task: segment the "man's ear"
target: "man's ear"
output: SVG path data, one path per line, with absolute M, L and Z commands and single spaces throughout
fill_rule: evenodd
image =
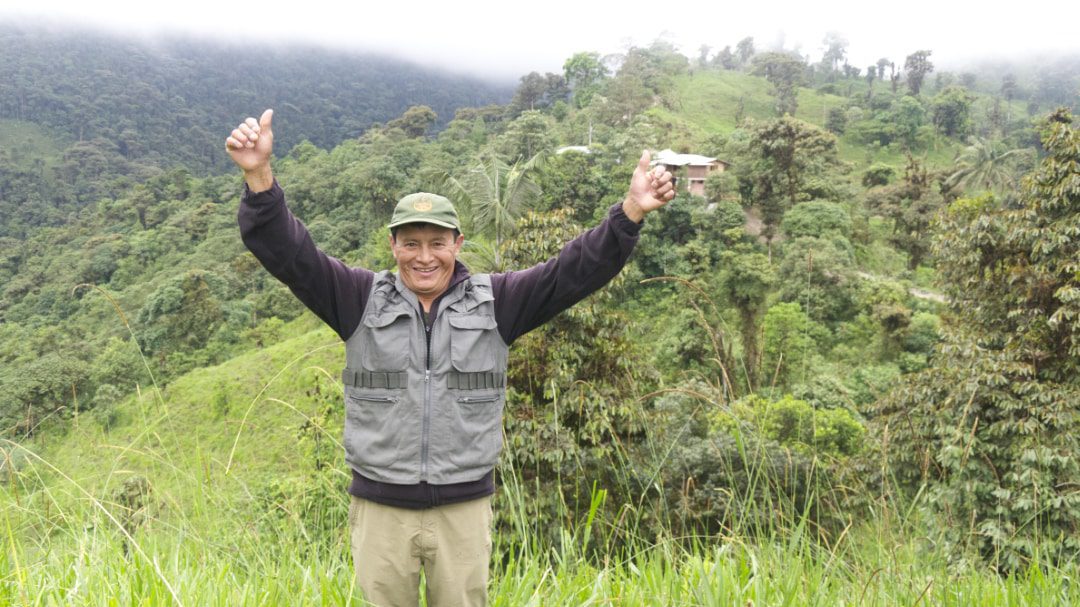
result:
M 461 249 L 465 240 L 464 235 L 459 233 L 454 243 L 455 245 L 455 252 L 459 252 Z

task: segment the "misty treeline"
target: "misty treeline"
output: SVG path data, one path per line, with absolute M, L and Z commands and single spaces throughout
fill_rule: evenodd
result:
M 114 197 L 130 186 L 178 166 L 200 175 L 228 171 L 232 166 L 219 139 L 221 125 L 240 121 L 257 106 L 275 107 L 287 118 L 282 141 L 285 150 L 306 139 L 326 148 L 358 135 L 375 123 L 388 121 L 414 105 L 429 105 L 446 122 L 457 108 L 506 100 L 510 88 L 433 70 L 387 57 L 278 46 L 270 38 L 249 46 L 229 46 L 169 37 L 152 44 L 89 33 L 45 34 L 41 29 L 0 26 L 0 119 L 36 124 L 41 129 L 27 135 L 15 129 L 0 141 L 0 200 L 4 201 L 1 235 L 18 234 L 30 226 L 65 222 L 69 213 L 104 196 Z M 50 140 L 49 155 L 33 156 L 23 152 L 33 134 Z
M 668 148 L 720 158 L 729 167 L 706 178 L 704 197 L 684 193 L 647 222 L 630 266 L 614 284 L 518 342 L 510 364 L 505 446 L 526 482 L 562 485 L 562 492 L 540 492 L 527 502 L 529 519 L 555 520 L 569 495 L 587 512 L 595 485 L 607 489 L 612 520 L 627 503 L 646 513 L 636 533 L 681 537 L 741 530 L 767 531 L 802 520 L 826 542 L 899 496 L 923 496 L 929 525 L 952 556 L 1012 570 L 1039 556 L 1063 560 L 1075 558 L 1080 495 L 1075 489 L 1080 391 L 1080 136 L 1068 110 L 1050 110 L 1077 81 L 1076 62 L 1051 86 L 1039 70 L 952 75 L 935 69 L 929 49 L 858 68 L 846 64 L 846 42 L 831 37 L 821 63 L 785 51 L 758 51 L 750 38 L 690 60 L 662 41 L 610 57 L 584 51 L 567 59 L 562 74 L 525 74 L 508 104 L 471 107 L 446 91 L 477 93 L 474 82 L 377 72 L 390 84 L 368 88 L 340 58 L 276 54 L 274 77 L 239 82 L 222 52 L 189 47 L 139 76 L 151 52 L 88 38 L 83 49 L 7 31 L 4 39 L 34 52 L 0 54 L 17 79 L 0 78 L 0 116 L 64 133 L 73 142 L 57 156 L 34 159 L 45 181 L 11 179 L 27 171 L 13 146 L 0 159 L 0 204 L 5 210 L 0 223 L 0 424 L 5 436 L 46 443 L 80 413 L 108 428 L 128 424 L 122 403 L 153 374 L 163 386 L 187 372 L 286 338 L 302 307 L 243 250 L 235 229 L 239 177 L 221 173 L 221 140 L 235 118 L 278 103 L 276 173 L 294 210 L 326 252 L 375 270 L 393 266 L 383 228 L 398 196 L 421 189 L 453 195 L 465 219 L 466 261 L 474 271 L 514 269 L 545 259 L 619 201 L 639 150 Z M 389 116 L 384 112 L 405 98 L 423 101 Z M 559 145 L 587 145 L 588 151 L 553 152 Z M 88 188 L 56 199 L 50 189 Z M 720 83 L 736 93 L 711 98 Z M 159 108 L 182 108 L 163 122 Z

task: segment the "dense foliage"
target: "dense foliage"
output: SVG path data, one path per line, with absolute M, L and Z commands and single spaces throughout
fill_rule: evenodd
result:
M 928 481 L 933 518 L 951 543 L 974 552 L 1011 571 L 1036 558 L 1067 559 L 1077 556 L 1080 521 L 1080 494 L 1074 485 L 1080 473 L 1080 258 L 1080 134 L 1067 111 L 1053 113 L 1043 127 L 1046 156 L 1024 182 L 1018 209 L 1001 209 L 990 196 L 957 200 L 939 219 L 935 252 L 951 308 L 944 339 L 927 370 L 911 378 L 877 406 L 878 423 L 889 437 L 889 454 L 898 472 L 910 482 Z
M 841 36 L 827 38 L 827 57 L 812 65 L 793 52 L 756 53 L 752 38 L 710 56 L 706 48 L 695 63 L 663 41 L 607 57 L 574 54 L 559 73 L 524 75 L 512 96 L 393 65 L 271 49 L 238 65 L 261 76 L 240 87 L 226 50 L 164 42 L 159 49 L 104 45 L 98 39 L 43 40 L 19 31 L 0 31 L 0 42 L 21 48 L 0 56 L 0 429 L 4 436 L 45 448 L 87 413 L 101 431 L 140 440 L 148 394 L 178 390 L 196 413 L 188 422 L 243 432 L 275 397 L 230 365 L 320 336 L 296 300 L 243 250 L 235 225 L 238 176 L 221 174 L 221 139 L 236 117 L 278 106 L 283 137 L 273 167 L 291 206 L 327 253 L 375 270 L 392 267 L 384 229 L 395 200 L 411 191 L 444 191 L 458 202 L 466 228 L 466 261 L 476 270 L 516 269 L 550 256 L 620 201 L 636 159 L 644 147 L 722 157 L 728 169 L 711 173 L 702 197 L 685 191 L 648 221 L 620 280 L 518 341 L 510 365 L 503 482 L 519 496 L 497 519 L 500 530 L 528 528 L 541 544 L 603 555 L 587 534 L 605 532 L 607 550 L 669 538 L 805 533 L 825 546 L 843 539 L 852 525 L 900 509 L 890 498 L 928 505 L 930 538 L 945 537 L 950 556 L 985 558 L 1013 570 L 1034 559 L 1046 539 L 1055 557 L 1072 557 L 1077 511 L 1077 136 L 1067 112 L 1033 121 L 1025 100 L 1049 100 L 1028 78 L 1003 79 L 1000 88 L 932 69 L 929 51 L 915 51 L 902 68 L 884 57 L 865 74 L 847 64 Z M 290 471 L 243 485 L 244 505 L 264 515 L 250 532 L 332 542 L 342 507 L 334 437 L 341 422 L 332 370 L 279 388 L 302 415 L 268 430 Z M 118 500 L 138 511 L 158 478 L 133 482 Z M 200 385 L 200 373 L 217 364 L 240 375 Z M 118 90 L 143 90 L 145 100 L 115 99 Z M 227 458 L 216 451 L 199 464 L 208 471 Z M 1028 171 L 1020 196 L 1006 193 Z

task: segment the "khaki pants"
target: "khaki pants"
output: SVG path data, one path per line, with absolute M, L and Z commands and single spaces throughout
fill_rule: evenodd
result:
M 349 527 L 352 553 L 357 583 L 365 599 L 380 607 L 416 607 L 419 603 L 419 585 L 421 568 L 425 574 L 427 606 L 431 607 L 486 606 L 488 573 L 491 548 L 491 497 L 422 510 L 412 510 L 383 505 L 351 496 Z

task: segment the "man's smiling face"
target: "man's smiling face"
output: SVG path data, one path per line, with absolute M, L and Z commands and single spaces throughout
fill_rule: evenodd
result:
M 454 272 L 456 257 L 464 241 L 463 235 L 458 234 L 455 239 L 455 230 L 425 223 L 403 225 L 397 228 L 396 236 L 391 235 L 390 243 L 403 283 L 416 294 L 421 301 L 429 304 L 448 288 Z

